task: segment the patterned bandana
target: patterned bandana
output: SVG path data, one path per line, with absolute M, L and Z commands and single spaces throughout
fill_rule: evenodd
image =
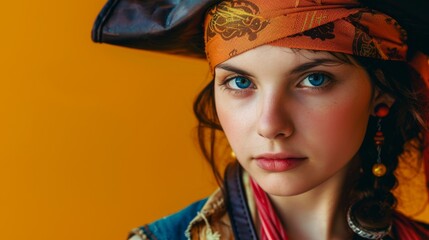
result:
M 214 67 L 232 57 L 259 46 L 266 44 L 294 48 L 329 51 L 387 60 L 405 60 L 407 47 L 405 43 L 406 33 L 394 19 L 382 13 L 366 8 L 362 8 L 356 0 L 229 0 L 221 2 L 215 6 L 206 14 L 205 25 L 205 39 L 206 53 L 212 72 L 214 72 Z

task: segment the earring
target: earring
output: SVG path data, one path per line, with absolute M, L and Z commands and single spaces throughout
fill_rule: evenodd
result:
M 232 150 L 230 154 L 233 159 L 236 159 L 236 155 L 234 151 L 233 152 Z
M 373 175 L 377 177 L 381 177 L 385 175 L 387 171 L 387 170 L 386 166 L 382 163 L 381 158 L 381 149 L 384 142 L 384 136 L 382 131 L 381 130 L 381 123 L 382 119 L 386 117 L 388 114 L 390 109 L 389 108 L 386 104 L 382 103 L 378 104 L 375 108 L 375 115 L 379 118 L 378 120 L 377 127 L 377 131 L 374 137 L 375 144 L 377 149 L 377 159 L 375 164 L 373 165 L 372 170 Z
M 376 226 L 378 227 L 371 227 L 365 226 L 362 222 L 358 221 L 362 216 L 362 211 L 368 211 L 368 209 L 374 209 L 375 206 L 382 207 L 374 198 L 368 197 L 355 202 L 349 208 L 347 212 L 347 221 L 348 225 L 352 231 L 361 237 L 367 239 L 381 239 L 387 235 L 388 235 L 391 230 L 392 226 L 392 222 L 385 222 L 382 220 L 391 219 L 387 217 L 381 219 Z M 386 166 L 382 163 L 381 158 L 381 152 L 382 146 L 384 142 L 384 136 L 382 130 L 382 119 L 386 117 L 389 113 L 389 108 L 386 104 L 382 103 L 375 106 L 375 114 L 378 119 L 377 126 L 377 130 L 374 137 L 374 141 L 377 151 L 377 159 L 375 164 L 373 165 L 372 170 L 373 175 L 377 177 L 381 177 L 385 175 L 387 171 Z M 376 177 L 374 189 L 376 189 L 378 180 Z M 360 216 L 359 218 L 355 216 Z
M 387 235 L 388 235 L 391 230 L 392 226 L 390 223 L 386 228 L 380 229 L 369 229 L 365 228 L 359 224 L 358 223 L 356 219 L 355 220 L 354 215 L 352 212 L 354 209 L 355 204 L 354 204 L 348 209 L 347 214 L 347 222 L 351 230 L 358 235 L 363 238 L 368 239 L 381 239 Z

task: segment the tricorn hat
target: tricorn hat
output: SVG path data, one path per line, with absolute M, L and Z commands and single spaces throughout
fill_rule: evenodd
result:
M 205 58 L 204 43 L 204 20 L 205 14 L 210 7 L 220 2 L 219 0 L 109 0 L 99 14 L 92 29 L 92 38 L 93 42 L 105 43 L 134 48 L 199 58 Z M 376 0 L 359 0 L 363 5 L 382 12 L 396 19 L 408 33 L 408 42 L 412 42 L 413 50 L 417 50 L 429 55 L 429 13 L 429 1 L 423 0 Z

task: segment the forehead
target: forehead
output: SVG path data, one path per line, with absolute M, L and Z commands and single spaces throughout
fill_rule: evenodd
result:
M 324 51 L 320 51 L 301 49 L 297 49 L 268 45 L 264 45 L 255 48 L 233 57 L 217 65 L 215 69 L 223 68 L 230 65 L 247 67 L 249 66 L 253 66 L 257 69 L 267 65 L 284 66 L 282 67 L 292 66 L 312 62 L 323 64 L 348 64 L 357 65 L 353 58 L 349 55 Z

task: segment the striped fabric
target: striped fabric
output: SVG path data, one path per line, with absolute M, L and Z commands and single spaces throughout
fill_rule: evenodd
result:
M 261 188 L 258 184 L 254 182 L 251 177 L 251 186 L 253 191 L 257 209 L 261 224 L 260 235 L 261 233 L 261 240 L 279 240 L 277 239 L 287 240 L 288 238 L 279 218 L 277 216 L 267 195 Z

